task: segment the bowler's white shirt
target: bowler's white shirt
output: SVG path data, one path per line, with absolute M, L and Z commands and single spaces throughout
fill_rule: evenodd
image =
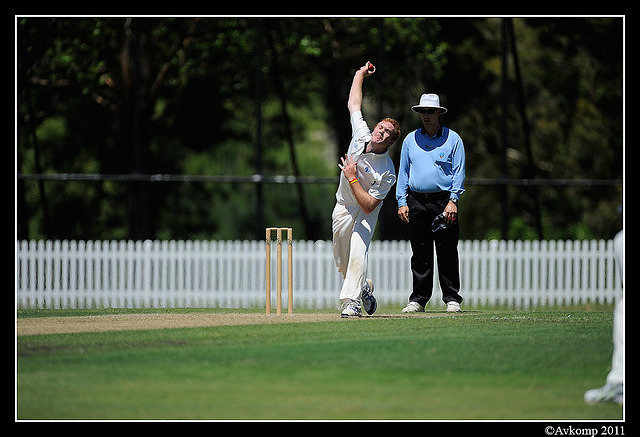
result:
M 389 155 L 388 150 L 381 154 L 371 153 L 363 153 L 367 143 L 372 139 L 371 132 L 360 111 L 356 111 L 351 114 L 352 138 L 347 152 L 356 162 L 358 183 L 373 197 L 380 200 L 384 199 L 396 181 L 395 167 Z M 341 173 L 338 189 L 336 195 L 337 202 L 343 204 L 358 204 L 346 177 Z

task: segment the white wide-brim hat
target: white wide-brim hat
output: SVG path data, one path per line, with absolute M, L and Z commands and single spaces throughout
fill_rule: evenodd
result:
M 419 112 L 418 110 L 423 109 L 432 108 L 436 108 L 441 110 L 443 115 L 448 110 L 444 107 L 440 106 L 440 100 L 438 94 L 422 94 L 420 99 L 420 103 L 411 107 L 412 111 Z

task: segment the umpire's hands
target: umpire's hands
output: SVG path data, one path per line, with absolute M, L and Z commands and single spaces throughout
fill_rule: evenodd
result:
M 398 208 L 398 215 L 399 219 L 403 221 L 408 223 L 409 221 L 409 210 L 408 206 L 405 205 Z
M 450 223 L 454 222 L 457 218 L 457 205 L 453 202 L 451 201 L 450 200 L 444 210 L 444 215 L 445 223 Z

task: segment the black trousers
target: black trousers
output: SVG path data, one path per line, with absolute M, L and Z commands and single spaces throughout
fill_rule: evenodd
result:
M 433 289 L 434 259 L 434 243 L 437 261 L 439 281 L 442 292 L 442 300 L 446 303 L 453 301 L 461 303 L 463 299 L 459 293 L 460 289 L 459 260 L 458 256 L 459 224 L 457 220 L 444 229 L 433 232 L 431 226 L 435 217 L 444 211 L 450 196 L 449 192 L 430 193 L 426 194 L 416 193 L 409 191 L 407 198 L 407 204 L 409 208 L 409 234 L 412 250 L 411 266 L 413 282 L 413 290 L 410 296 L 409 300 L 425 306 L 431 298 Z

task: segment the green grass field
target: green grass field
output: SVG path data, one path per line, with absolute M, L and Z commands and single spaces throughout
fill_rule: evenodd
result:
M 91 419 L 296 420 L 621 420 L 623 407 L 616 405 L 584 405 L 584 391 L 603 385 L 611 363 L 613 311 L 573 310 L 545 311 L 470 310 L 457 315 L 347 319 L 314 323 L 295 323 L 25 336 L 17 336 L 17 420 L 67 419 Z M 18 317 L 45 316 L 56 312 L 18 311 Z M 93 314 L 90 309 L 66 315 Z M 381 307 L 377 314 L 392 314 Z

